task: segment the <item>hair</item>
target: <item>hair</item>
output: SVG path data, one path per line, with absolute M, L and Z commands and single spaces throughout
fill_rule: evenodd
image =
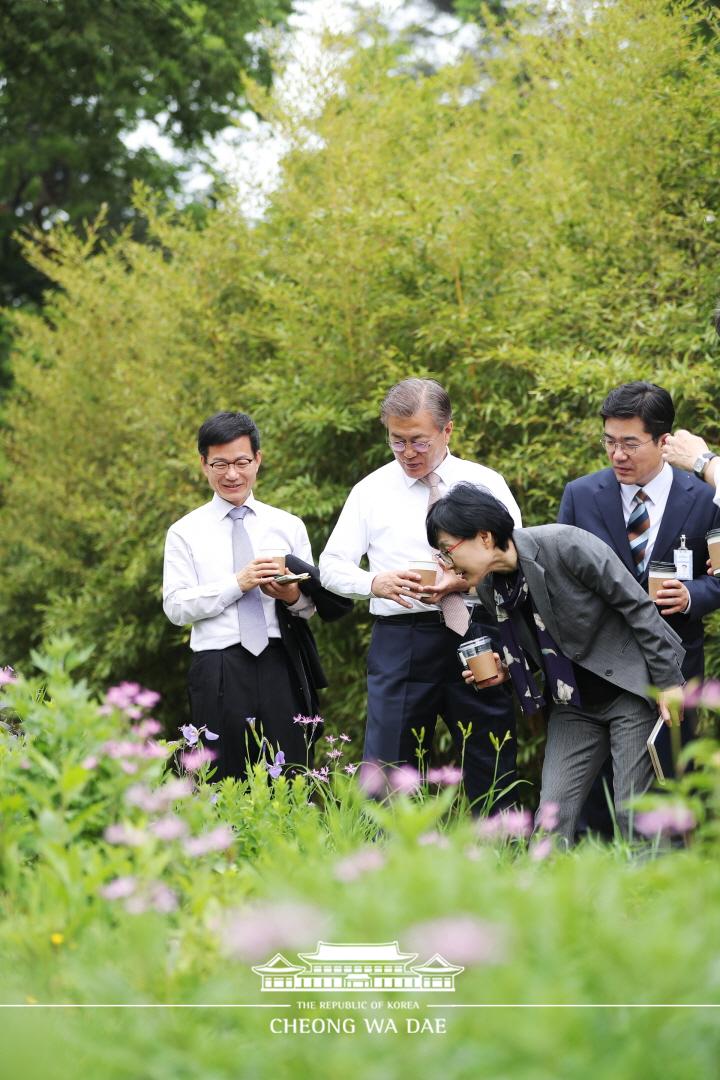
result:
M 411 417 L 425 408 L 430 412 L 438 429 L 442 429 L 452 420 L 452 409 L 448 392 L 434 379 L 409 378 L 396 383 L 388 392 L 381 406 L 380 420 L 387 427 L 389 416 Z
M 203 459 L 206 460 L 209 446 L 223 445 L 244 436 L 249 437 L 253 455 L 256 455 L 260 447 L 260 434 L 256 425 L 249 415 L 241 412 L 218 412 L 203 422 L 198 433 L 198 450 Z
M 429 509 L 426 520 L 427 539 L 432 547 L 438 547 L 437 539 L 440 531 L 462 539 L 472 539 L 481 531 L 489 532 L 499 550 L 507 550 L 514 528 L 514 521 L 507 509 L 488 489 L 468 482 L 460 482 Z
M 605 421 L 610 418 L 627 419 L 638 417 L 642 420 L 645 430 L 656 440 L 662 435 L 672 431 L 675 415 L 675 410 L 671 396 L 664 388 L 646 381 L 634 381 L 615 388 L 608 394 L 601 408 L 601 415 Z

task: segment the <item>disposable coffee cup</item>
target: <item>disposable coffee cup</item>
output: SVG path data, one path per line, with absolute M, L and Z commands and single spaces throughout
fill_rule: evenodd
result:
M 434 586 L 436 582 L 438 573 L 438 566 L 436 562 L 432 561 L 415 561 L 410 563 L 408 569 L 413 572 L 420 574 L 422 586 Z M 426 597 L 430 594 L 418 593 L 419 598 Z
M 670 579 L 674 579 L 677 575 L 677 571 L 674 563 L 654 562 L 651 561 L 648 570 L 648 589 L 650 598 L 656 601 L 658 590 L 661 589 L 664 581 Z
M 706 538 L 713 574 L 715 576 L 720 576 L 720 529 L 715 529 L 710 531 L 706 534 Z
M 483 636 L 463 643 L 457 649 L 458 656 L 463 669 L 468 668 L 472 671 L 475 682 L 479 682 L 492 678 L 501 673 L 494 655 L 493 643 L 490 637 Z
M 273 559 L 276 566 L 276 576 L 283 575 L 286 573 L 286 566 L 285 562 L 287 551 L 279 548 L 265 548 L 258 551 L 258 558 L 265 559 Z

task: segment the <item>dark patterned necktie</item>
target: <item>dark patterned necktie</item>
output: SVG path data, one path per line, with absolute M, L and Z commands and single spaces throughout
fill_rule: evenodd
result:
M 257 657 L 266 647 L 268 643 L 267 627 L 259 588 L 255 587 L 243 594 L 237 602 L 237 607 L 241 641 L 242 646 Z M 250 509 L 247 505 L 230 509 L 228 516 L 233 520 L 232 546 L 234 571 L 238 572 L 254 559 L 254 553 L 243 519 Z
M 641 577 L 644 569 L 650 519 L 648 511 L 645 504 L 649 497 L 641 488 L 634 497 L 634 503 L 627 525 L 627 533 L 635 568 L 636 576 Z
M 470 616 L 467 608 L 459 593 L 450 593 L 439 602 L 446 626 L 460 636 L 464 636 L 470 624 Z M 428 499 L 428 509 L 441 497 L 439 488 L 440 478 L 437 473 L 431 472 L 421 480 L 430 489 Z

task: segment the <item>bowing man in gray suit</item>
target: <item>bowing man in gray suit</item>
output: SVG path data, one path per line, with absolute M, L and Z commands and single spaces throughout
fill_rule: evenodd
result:
M 653 767 L 645 744 L 659 712 L 669 726 L 674 712 L 680 721 L 677 690 L 684 682 L 680 667 L 685 653 L 677 635 L 664 621 L 646 592 L 607 544 L 584 530 L 560 524 L 518 529 L 504 506 L 485 489 L 461 482 L 433 506 L 427 514 L 427 536 L 444 566 L 464 576 L 488 610 L 496 613 L 504 656 L 502 673 L 477 685 L 481 688 L 510 679 L 525 712 L 532 714 L 548 703 L 548 728 L 539 812 L 550 802 L 559 806 L 557 831 L 572 844 L 577 818 L 592 783 L 609 752 L 613 758 L 616 818 L 624 835 L 629 832 L 628 800 L 649 788 Z M 536 683 L 534 670 L 544 674 L 545 697 Z M 661 691 L 657 703 L 647 695 L 651 686 Z

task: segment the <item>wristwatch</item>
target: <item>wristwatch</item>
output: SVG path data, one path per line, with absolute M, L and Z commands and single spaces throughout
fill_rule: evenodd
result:
M 700 455 L 693 464 L 693 473 L 700 479 L 702 479 L 707 465 L 710 461 L 718 456 L 717 454 L 708 451 Z

